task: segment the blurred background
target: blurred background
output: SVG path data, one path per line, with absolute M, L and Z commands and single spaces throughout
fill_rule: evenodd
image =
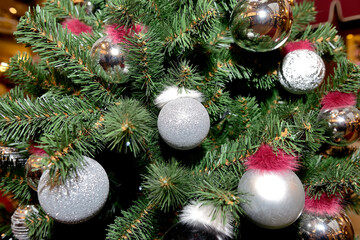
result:
M 317 21 L 313 23 L 313 28 L 322 22 L 330 22 L 335 25 L 341 37 L 346 44 L 347 54 L 348 58 L 355 63 L 360 65 L 360 0 L 314 0 L 316 8 L 318 12 Z M 4 94 L 13 86 L 7 78 L 5 73 L 8 68 L 9 58 L 20 52 L 29 52 L 36 60 L 36 56 L 28 49 L 24 46 L 16 43 L 13 33 L 16 29 L 19 20 L 30 7 L 40 4 L 44 0 L 0 0 L 0 95 Z M 0 224 L 9 221 L 12 213 L 16 208 L 16 202 L 11 201 L 11 196 L 2 196 L 0 191 Z M 358 237 L 360 234 L 360 216 L 348 212 Z M 303 0 L 297 0 L 298 3 Z

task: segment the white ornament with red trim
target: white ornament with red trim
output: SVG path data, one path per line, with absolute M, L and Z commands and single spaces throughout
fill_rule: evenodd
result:
M 263 144 L 254 155 L 250 156 L 247 162 L 248 168 L 239 181 L 238 190 L 245 202 L 241 205 L 247 217 L 253 222 L 261 227 L 271 229 L 278 229 L 286 227 L 296 221 L 301 214 L 304 206 L 305 198 L 305 193 L 301 181 L 293 171 L 297 168 L 296 157 L 290 156 L 281 150 L 274 154 L 272 147 Z
M 303 94 L 311 92 L 317 88 L 322 82 L 325 76 L 325 65 L 322 59 L 313 49 L 310 42 L 306 41 L 301 41 L 299 42 L 294 42 L 287 44 L 285 48 L 284 47 L 285 56 L 282 62 L 279 67 L 278 72 L 279 81 L 284 88 L 288 91 L 295 94 Z

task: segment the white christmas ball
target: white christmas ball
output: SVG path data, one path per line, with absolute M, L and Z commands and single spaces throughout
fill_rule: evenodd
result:
M 289 53 L 285 56 L 279 68 L 278 74 L 281 85 L 288 91 L 295 94 L 303 94 L 308 93 L 312 91 L 318 87 L 322 82 L 324 78 L 326 69 L 323 60 L 316 52 L 305 49 L 299 49 L 301 50 L 296 50 Z
M 191 98 L 180 98 L 168 102 L 161 110 L 159 114 L 157 123 L 159 132 L 164 141 L 170 146 L 176 149 L 182 150 L 186 150 L 194 148 L 200 144 L 206 137 L 210 128 L 210 121 L 208 113 L 204 106 L 198 101 Z
M 249 219 L 259 226 L 270 229 L 278 229 L 286 227 L 296 221 L 303 211 L 305 200 L 305 194 L 303 186 L 300 180 L 295 173 L 290 170 L 276 171 L 264 171 L 249 169 L 251 170 L 246 171 L 240 180 L 238 187 L 238 190 L 242 198 L 246 200 L 242 205 L 243 210 Z
M 66 181 L 61 183 L 53 183 L 50 179 L 49 170 L 46 170 L 41 176 L 38 187 L 38 198 L 41 206 L 48 215 L 58 222 L 69 224 L 75 224 L 83 222 L 95 216 L 103 207 L 107 199 L 109 191 L 109 180 L 105 171 L 101 165 L 93 159 L 84 156 L 84 163 L 82 167 L 77 170 L 77 174 L 66 179 Z

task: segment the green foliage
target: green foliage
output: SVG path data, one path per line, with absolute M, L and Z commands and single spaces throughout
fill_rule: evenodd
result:
M 29 202 L 32 196 L 31 195 L 31 191 L 32 191 L 28 185 L 27 184 L 26 180 L 23 179 L 25 178 L 11 176 L 7 177 L 3 176 L 0 182 L 0 190 L 3 191 L 3 194 L 11 193 L 14 195 L 13 199 L 19 199 L 21 203 L 22 202 L 27 203 Z
M 157 207 L 163 211 L 167 211 L 175 209 L 177 206 L 182 205 L 187 202 L 190 195 L 191 189 L 193 189 L 192 178 L 188 171 L 177 162 L 173 160 L 166 164 L 162 162 L 154 163 L 149 166 L 149 172 L 144 178 L 144 189 L 146 189 L 147 194 L 151 204 Z
M 104 117 L 104 133 L 111 149 L 115 149 L 126 152 L 128 148 L 136 155 L 142 150 L 145 150 L 147 142 L 146 136 L 152 132 L 155 124 L 153 117 L 137 100 L 129 99 L 120 100 L 110 107 Z
M 47 215 L 40 206 L 37 206 L 35 212 L 34 210 L 29 212 L 29 214 L 25 219 L 25 223 L 29 230 L 28 236 L 33 240 L 42 239 L 51 239 L 54 221 L 53 219 L 48 216 Z
M 289 41 L 296 40 L 294 39 L 299 36 L 296 36 L 301 33 L 310 23 L 315 21 L 315 17 L 317 13 L 314 6 L 314 2 L 305 0 L 300 3 L 295 3 L 294 7 L 292 8 L 294 21 L 293 24 L 291 31 L 290 38 L 289 36 Z
M 134 240 L 153 239 L 156 235 L 156 223 L 154 220 L 155 214 L 154 207 L 151 203 L 150 205 L 148 200 L 140 198 L 126 211 L 122 211 L 122 216 L 116 217 L 116 218 L 113 224 L 111 224 L 107 230 L 107 235 L 106 239 L 110 240 L 125 239 Z

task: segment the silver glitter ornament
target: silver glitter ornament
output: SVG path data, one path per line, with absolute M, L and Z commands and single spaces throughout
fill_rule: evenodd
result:
M 318 116 L 318 121 L 320 121 L 325 125 L 326 129 L 326 133 L 330 138 L 331 144 L 333 144 L 341 146 L 345 146 L 353 143 L 357 141 L 360 137 L 360 112 L 357 108 L 352 106 L 347 107 L 331 109 L 322 109 Z
M 50 181 L 49 170 L 44 171 L 40 179 L 38 187 L 38 198 L 41 206 L 48 215 L 58 222 L 69 224 L 75 224 L 83 222 L 95 216 L 101 209 L 104 205 L 107 199 L 109 191 L 109 180 L 105 171 L 99 163 L 92 159 L 84 156 L 84 164 L 82 168 L 78 169 L 76 176 L 69 177 L 65 182 L 56 184 Z
M 31 213 L 31 211 L 37 212 L 38 210 L 32 205 L 26 205 L 22 206 L 19 206 L 15 211 L 11 217 L 11 227 L 13 235 L 19 240 L 30 240 L 29 235 L 28 237 L 29 230 L 25 222 L 26 217 Z
M 258 52 L 264 52 L 276 49 L 283 45 L 289 37 L 293 21 L 292 10 L 287 0 L 239 0 L 231 15 L 230 24 L 232 36 L 236 44 L 245 49 Z
M 105 71 L 109 72 L 114 71 L 118 71 L 124 73 L 128 73 L 128 66 L 124 63 L 126 63 L 126 58 L 124 49 L 120 45 L 113 42 L 109 36 L 105 36 L 97 40 L 94 44 L 91 49 L 91 56 L 96 59 L 96 60 L 102 67 Z
M 353 240 L 355 236 L 355 233 L 351 222 L 349 218 L 345 213 L 341 213 L 337 215 L 333 216 L 327 215 L 319 215 L 307 213 L 303 213 L 300 219 L 299 224 L 299 239 L 304 240 Z
M 308 93 L 312 91 L 318 87 L 322 82 L 324 78 L 326 69 L 324 63 L 322 59 L 318 54 L 313 51 L 305 49 L 296 50 L 289 53 L 287 53 L 279 67 L 278 74 L 279 80 L 282 86 L 288 91 L 295 94 L 303 94 Z
M 194 148 L 200 144 L 206 137 L 210 128 L 210 121 L 208 113 L 204 106 L 198 101 L 191 98 L 180 98 L 168 102 L 161 110 L 159 114 L 157 123 L 159 132 L 163 140 L 170 146 L 176 149 L 182 150 L 186 150 Z
M 305 201 L 305 194 L 302 183 L 295 173 L 289 170 L 277 171 L 264 171 L 249 169 L 251 170 L 246 171 L 239 182 L 238 189 L 239 192 L 246 202 L 241 205 L 249 219 L 259 226 L 270 229 L 278 229 L 286 227 L 295 222 L 302 212 Z

